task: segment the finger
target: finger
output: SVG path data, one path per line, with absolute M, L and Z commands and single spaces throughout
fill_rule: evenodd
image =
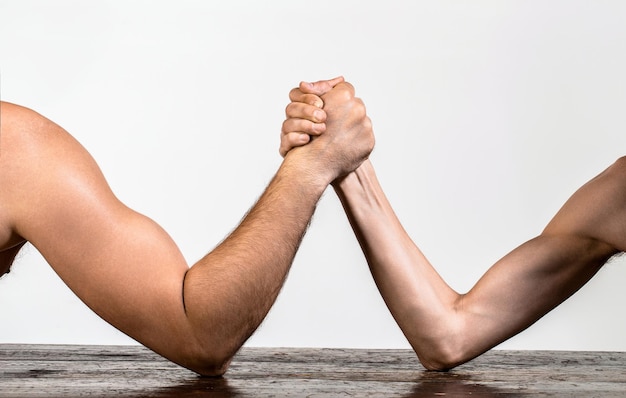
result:
M 311 138 L 308 134 L 296 132 L 289 132 L 291 133 L 281 135 L 281 144 L 279 150 L 280 155 L 283 157 L 293 148 L 305 145 L 309 142 Z
M 321 134 L 325 132 L 326 128 L 325 123 L 314 123 L 308 120 L 295 118 L 291 118 L 284 121 L 282 127 L 282 134 L 285 135 L 294 132 L 302 133 L 316 136 Z
M 299 102 L 307 104 L 312 105 L 318 108 L 323 108 L 323 102 L 320 97 L 314 94 L 303 93 L 299 88 L 294 88 L 289 92 L 289 97 L 292 102 Z
M 320 96 L 328 92 L 337 85 L 345 81 L 343 77 L 341 76 L 328 80 L 322 80 L 315 82 L 301 82 L 299 86 L 300 90 L 304 93 L 313 94 Z
M 327 116 L 325 111 L 315 106 L 299 102 L 292 102 L 286 106 L 285 111 L 287 118 L 297 118 L 309 120 L 315 123 L 320 123 L 325 121 Z
M 337 84 L 334 89 L 330 91 L 326 94 L 322 95 L 322 101 L 325 103 L 330 99 L 341 102 L 348 101 L 355 97 L 355 90 L 353 85 L 347 82 L 342 82 Z

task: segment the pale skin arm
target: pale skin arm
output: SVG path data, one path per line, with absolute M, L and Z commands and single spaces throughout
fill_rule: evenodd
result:
M 475 357 L 528 327 L 575 292 L 591 278 L 611 256 L 626 249 L 626 159 L 620 159 L 613 166 L 578 190 L 568 201 L 539 236 L 523 244 L 493 265 L 467 294 L 459 294 L 447 285 L 403 229 L 380 185 L 371 162 L 366 161 L 354 172 L 333 184 L 364 252 L 376 283 L 389 309 L 425 367 L 434 370 L 450 369 Z M 288 115 L 291 132 L 307 133 L 305 120 L 311 121 L 310 116 L 314 103 L 307 107 L 293 108 L 294 112 Z M 298 144 L 297 135 L 283 133 L 281 147 L 285 152 Z M 313 93 L 320 94 L 324 91 L 301 85 L 300 92 L 291 97 L 296 102 L 299 95 Z
M 278 294 L 320 196 L 332 180 L 353 170 L 367 158 L 373 146 L 373 136 L 364 112 L 355 112 L 355 108 L 362 107 L 349 84 L 341 83 L 324 97 L 335 122 L 325 126 L 325 136 L 316 143 L 291 152 L 285 159 L 267 189 L 234 232 L 221 244 L 189 269 L 181 253 L 167 233 L 151 220 L 126 207 L 114 196 L 95 162 L 83 147 L 61 128 L 33 111 L 7 103 L 1 103 L 2 118 L 0 172 L 1 232 L 28 240 L 40 251 L 59 276 L 87 305 L 112 325 L 168 359 L 204 375 L 219 375 L 224 373 L 231 358 L 262 321 Z

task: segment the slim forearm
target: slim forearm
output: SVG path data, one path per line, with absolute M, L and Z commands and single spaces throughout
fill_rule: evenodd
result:
M 582 218 L 580 212 L 565 211 L 555 218 L 544 234 L 520 246 L 495 264 L 466 295 L 459 295 L 449 288 L 406 234 L 385 197 L 370 164 L 365 165 L 335 186 L 365 253 L 380 291 L 396 320 L 424 365 L 433 369 L 449 368 L 471 359 L 524 329 L 571 295 L 590 279 L 615 250 L 601 241 L 572 233 L 571 224 Z M 579 191 L 573 202 L 589 200 L 589 195 Z M 597 179 L 591 192 L 600 192 Z
M 397 218 L 378 181 L 371 163 L 365 162 L 361 167 L 334 186 L 340 198 L 357 237 L 367 258 L 373 276 L 386 303 L 402 330 L 412 344 L 433 344 L 432 340 L 441 338 L 447 331 L 449 318 L 444 317 L 454 306 L 459 295 L 447 285 L 412 241 Z
M 292 157 L 288 157 L 266 190 L 235 231 L 214 250 L 190 269 L 185 280 L 184 293 L 187 313 L 191 323 L 200 331 L 199 338 L 201 344 L 232 351 L 224 356 L 232 355 L 260 324 L 272 305 L 281 287 L 319 199 L 327 185 L 327 181 L 301 167 L 303 163 Z

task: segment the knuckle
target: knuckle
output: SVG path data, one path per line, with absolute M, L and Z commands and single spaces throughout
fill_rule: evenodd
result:
M 350 91 L 353 93 L 354 93 L 354 86 L 350 83 L 346 81 L 343 82 L 337 85 L 337 87 L 341 87 Z
M 348 86 L 344 83 L 340 83 L 331 91 L 328 93 L 335 99 L 341 102 L 345 102 L 350 101 L 354 98 L 354 91 Z
M 340 99 L 347 102 L 353 100 L 353 93 L 346 89 L 343 88 L 339 91 Z
M 366 118 L 366 109 L 363 103 L 361 102 L 357 102 L 356 106 L 354 108 L 354 112 L 358 118 Z
M 369 117 L 365 117 L 363 121 L 363 125 L 365 129 L 370 130 L 371 130 L 373 126 L 372 123 L 371 119 Z
M 347 91 L 350 95 L 350 96 L 354 98 L 355 96 L 355 89 L 353 85 L 347 82 L 343 83 L 343 84 L 345 91 Z

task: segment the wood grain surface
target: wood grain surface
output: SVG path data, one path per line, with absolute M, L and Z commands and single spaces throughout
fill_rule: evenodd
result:
M 450 372 L 425 372 L 411 350 L 321 349 L 293 348 L 243 348 L 234 360 L 228 373 L 223 378 L 204 378 L 173 364 L 144 348 L 137 346 L 76 346 L 0 345 L 0 397 L 222 397 L 279 397 L 284 396 L 307 397 L 384 397 L 388 396 L 411 397 L 525 397 L 626 397 L 626 352 L 492 351 Z

